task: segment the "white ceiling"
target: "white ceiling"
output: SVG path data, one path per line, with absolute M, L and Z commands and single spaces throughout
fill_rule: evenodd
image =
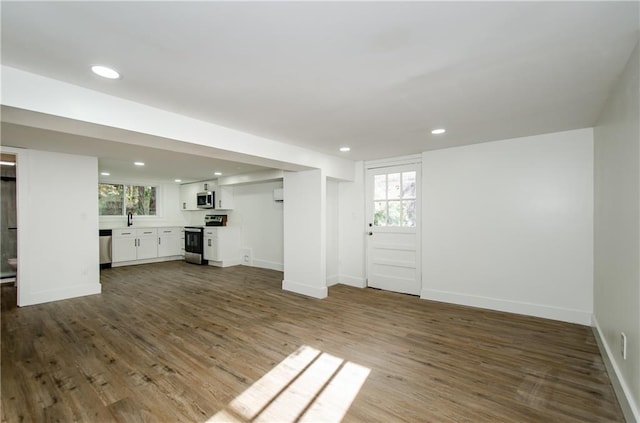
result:
M 345 156 L 352 159 L 372 159 L 418 153 L 425 150 L 593 126 L 611 88 L 624 67 L 640 35 L 639 2 L 97 2 L 2 2 L 2 64 L 251 133 L 334 155 L 342 144 L 353 148 Z M 122 73 L 123 79 L 109 82 L 91 74 L 88 66 L 98 63 L 112 66 Z M 445 136 L 430 135 L 431 128 L 447 127 Z

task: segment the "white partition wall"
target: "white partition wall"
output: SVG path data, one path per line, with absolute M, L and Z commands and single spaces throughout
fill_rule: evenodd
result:
M 18 305 L 23 306 L 87 295 L 101 293 L 101 287 L 99 280 L 98 207 L 98 165 L 97 158 L 32 150 L 18 150 L 17 204 L 18 222 Z
M 334 180 L 326 180 L 327 195 L 326 200 L 326 227 L 327 231 L 326 238 L 326 276 L 327 286 L 336 285 L 339 281 L 339 261 L 340 251 L 338 239 L 339 223 L 339 200 L 338 189 L 339 183 Z
M 595 253 L 594 292 L 594 323 L 603 348 L 603 355 L 627 420 L 640 422 L 640 104 L 640 47 L 636 46 L 624 72 L 614 88 L 594 130 L 595 148 Z M 626 355 L 622 343 L 622 332 L 626 337 Z
M 283 271 L 283 202 L 278 202 L 273 199 L 273 190 L 282 188 L 282 181 L 266 182 L 234 186 L 234 210 L 229 212 L 229 225 L 240 226 L 241 234 L 240 245 L 243 252 L 241 255 L 242 263 L 251 266 Z
M 285 172 L 284 179 L 284 277 L 282 289 L 317 298 L 323 298 L 327 297 L 326 270 L 326 179 L 321 170 L 311 170 L 299 172 Z
M 593 129 L 584 129 L 427 152 L 423 154 L 423 298 L 549 318 L 589 325 L 593 309 Z

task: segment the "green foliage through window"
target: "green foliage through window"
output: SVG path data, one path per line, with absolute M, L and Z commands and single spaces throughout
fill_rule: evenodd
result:
M 157 187 L 151 186 L 146 186 L 115 184 L 100 183 L 98 188 L 99 212 L 99 216 L 123 216 L 129 213 L 140 216 L 155 216 L 157 211 L 156 209 L 157 199 Z

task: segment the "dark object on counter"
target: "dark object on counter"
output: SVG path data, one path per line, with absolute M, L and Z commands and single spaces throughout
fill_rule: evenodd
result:
M 132 226 L 133 222 L 133 215 L 132 213 L 128 213 L 127 216 L 127 227 L 128 227 Z
M 226 226 L 227 224 L 227 215 L 206 215 L 205 218 L 205 225 L 208 226 Z

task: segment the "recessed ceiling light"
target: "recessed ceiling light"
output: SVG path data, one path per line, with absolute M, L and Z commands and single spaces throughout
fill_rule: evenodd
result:
M 435 135 L 443 134 L 447 131 L 445 129 L 441 128 L 437 129 L 435 129 L 430 132 Z
M 0 161 L 0 165 L 13 166 L 15 166 L 15 162 L 4 161 Z
M 110 173 L 108 172 L 101 172 L 101 175 L 104 176 L 110 176 Z
M 214 175 L 216 176 L 220 176 L 223 174 L 220 172 L 214 172 Z
M 182 180 L 180 179 L 176 179 L 173 181 L 178 182 L 182 182 Z
M 139 166 L 143 166 L 146 164 L 143 162 L 134 162 L 134 165 Z
M 349 152 L 351 150 L 350 147 L 344 146 L 345 147 L 340 147 L 339 151 L 340 150 L 342 152 Z
M 118 79 L 120 78 L 120 74 L 115 70 L 105 66 L 99 65 L 95 65 L 91 67 L 91 69 L 94 73 L 102 77 L 109 79 Z

